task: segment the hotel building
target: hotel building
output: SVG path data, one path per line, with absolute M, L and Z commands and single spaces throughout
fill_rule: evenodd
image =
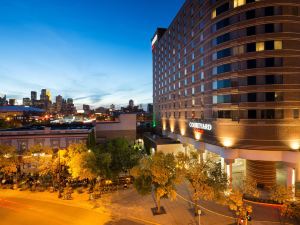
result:
M 300 98 L 300 0 L 187 0 L 183 5 L 167 29 L 158 28 L 152 39 L 153 69 L 153 96 L 155 125 L 163 130 L 163 134 L 179 141 L 186 146 L 194 148 L 201 152 L 204 158 L 214 156 L 220 159 L 232 183 L 240 175 L 256 179 L 260 186 L 269 188 L 276 184 L 283 184 L 296 187 L 296 194 L 300 195 L 300 120 L 299 116 Z

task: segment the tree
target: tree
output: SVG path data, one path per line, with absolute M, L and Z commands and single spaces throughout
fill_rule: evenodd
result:
M 197 202 L 201 199 L 206 200 L 219 200 L 223 199 L 224 195 L 224 191 L 226 190 L 228 181 L 227 182 L 227 177 L 225 173 L 223 173 L 220 163 L 213 163 L 212 161 L 208 161 L 204 162 L 200 160 L 199 154 L 196 152 L 190 152 L 190 157 L 182 156 L 182 153 L 176 156 L 180 167 L 184 172 L 186 179 L 190 182 L 190 187 L 193 193 L 192 198 L 194 202 L 195 215 L 198 211 L 198 206 Z
M 91 168 L 89 167 L 88 160 L 90 152 L 85 143 L 81 142 L 76 144 L 71 144 L 67 149 L 67 162 L 68 170 L 72 177 L 72 178 L 77 179 L 77 178 L 82 179 L 93 179 L 96 177 Z
M 237 217 L 237 224 L 239 224 L 239 219 L 247 220 L 247 216 L 251 213 L 252 213 L 252 208 L 251 206 L 246 204 L 243 200 L 243 193 L 238 190 L 234 190 L 229 194 L 227 202 L 230 209 L 234 211 Z
M 157 152 L 152 157 L 146 156 L 140 161 L 139 165 L 132 170 L 132 174 L 136 177 L 134 185 L 138 192 L 143 195 L 148 194 L 153 190 L 155 194 L 155 197 L 157 205 L 157 213 L 160 213 L 161 207 L 160 201 L 162 197 L 166 198 L 170 198 L 172 200 L 176 198 L 176 189 L 175 187 L 176 183 L 180 183 L 177 175 L 176 162 L 175 158 L 173 154 L 165 154 L 161 152 Z
M 113 176 L 118 176 L 121 172 L 125 172 L 129 170 L 138 164 L 138 162 L 141 157 L 140 150 L 130 145 L 128 141 L 124 138 L 117 138 L 112 140 L 108 141 L 104 147 L 106 152 L 111 154 L 111 161 L 110 168 Z
M 91 170 L 97 177 L 101 177 L 110 178 L 111 176 L 111 172 L 110 168 L 111 162 L 112 161 L 111 154 L 106 152 L 102 145 L 98 145 L 100 146 L 95 147 L 90 153 L 87 158 L 87 166 L 92 169 Z
M 1 144 L 0 147 L 0 172 L 4 175 L 4 179 L 6 175 L 12 175 L 12 174 L 17 172 L 17 157 L 15 148 L 13 146 Z

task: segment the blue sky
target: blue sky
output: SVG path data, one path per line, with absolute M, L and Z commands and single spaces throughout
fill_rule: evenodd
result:
M 185 0 L 50 0 L 0 0 L 0 95 L 6 94 L 10 98 L 22 99 L 24 97 L 30 97 L 30 91 L 35 90 L 39 92 L 43 87 L 51 90 L 53 96 L 60 94 L 64 97 L 73 97 L 77 106 L 86 103 L 94 106 L 106 106 L 112 103 L 119 105 L 127 104 L 130 98 L 134 99 L 137 104 L 152 102 L 152 61 L 150 40 L 155 31 L 156 27 L 164 27 L 168 26 Z

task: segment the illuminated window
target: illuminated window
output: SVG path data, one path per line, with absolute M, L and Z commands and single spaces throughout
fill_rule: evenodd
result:
M 192 99 L 192 106 L 196 105 L 195 104 L 195 99 Z
M 246 4 L 246 0 L 233 0 L 234 9 L 235 8 L 241 6 L 245 4 Z
M 264 42 L 257 42 L 256 45 L 256 51 L 263 51 L 264 49 Z
M 274 47 L 277 51 L 278 50 L 282 49 L 282 41 L 274 41 Z
M 213 10 L 212 15 L 212 19 L 216 17 L 216 10 L 217 9 Z

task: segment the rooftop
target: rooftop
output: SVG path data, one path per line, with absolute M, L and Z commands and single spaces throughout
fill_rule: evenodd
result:
M 43 110 L 38 108 L 25 106 L 0 106 L 0 112 L 39 112 L 41 113 L 45 111 Z
M 78 130 L 89 129 L 93 128 L 93 125 L 91 124 L 73 123 L 69 124 L 52 124 L 43 126 L 41 125 L 34 125 L 21 127 L 17 128 L 5 129 L 1 130 L 0 128 L 0 132 L 4 132 L 19 131 L 28 131 L 47 130 Z

